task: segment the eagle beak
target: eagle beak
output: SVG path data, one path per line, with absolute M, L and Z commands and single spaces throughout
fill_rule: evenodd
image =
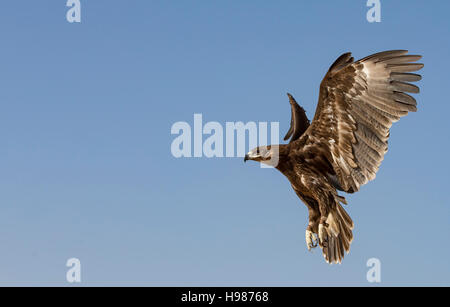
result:
M 249 160 L 249 156 L 247 153 L 244 158 L 244 162 L 247 162 L 245 161 Z

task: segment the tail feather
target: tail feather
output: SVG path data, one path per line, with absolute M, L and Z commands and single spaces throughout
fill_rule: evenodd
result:
M 329 213 L 326 222 L 329 226 L 323 228 L 324 232 L 324 241 L 319 243 L 325 259 L 329 263 L 341 263 L 344 257 L 345 253 L 349 253 L 351 244 L 353 239 L 353 235 L 352 231 L 354 226 L 353 221 L 339 203 L 337 203 L 335 208 Z

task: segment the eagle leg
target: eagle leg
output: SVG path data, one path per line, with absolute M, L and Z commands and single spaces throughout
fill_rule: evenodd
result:
M 330 225 L 325 221 L 327 221 L 328 213 L 328 207 L 326 206 L 320 206 L 320 204 L 324 204 L 324 202 L 319 202 L 319 206 L 321 214 L 321 216 L 319 222 L 318 232 L 319 240 L 319 245 L 324 246 L 326 246 L 326 243 L 328 239 L 328 233 L 327 229 Z
M 319 226 L 318 234 L 319 240 L 319 244 L 322 246 L 326 246 L 326 245 L 328 238 L 328 233 L 326 229 L 327 226 L 329 226 L 325 223 L 320 223 Z
M 317 234 L 316 234 L 309 229 L 309 226 L 306 230 L 305 236 L 306 240 L 306 244 L 309 252 L 312 248 L 316 248 L 318 245 L 318 239 Z

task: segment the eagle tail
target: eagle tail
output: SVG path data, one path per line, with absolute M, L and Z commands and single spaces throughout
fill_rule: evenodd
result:
M 323 240 L 318 243 L 322 249 L 323 254 L 326 261 L 331 264 L 336 263 L 341 263 L 344 257 L 345 253 L 349 253 L 351 244 L 353 239 L 353 235 L 352 230 L 354 227 L 353 221 L 341 205 L 337 202 L 335 207 L 328 215 L 326 222 L 328 226 L 324 227 L 318 231 L 322 232 L 321 236 Z

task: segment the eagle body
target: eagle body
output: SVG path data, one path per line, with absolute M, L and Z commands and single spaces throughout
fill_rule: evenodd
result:
M 272 165 L 288 178 L 296 194 L 307 207 L 309 214 L 309 221 L 305 234 L 307 249 L 319 246 L 327 263 L 341 263 L 345 253 L 350 251 L 350 246 L 353 239 L 353 221 L 342 206 L 347 201 L 337 192 L 355 193 L 367 182 L 374 179 L 388 147 L 388 140 L 392 124 L 410 112 L 417 111 L 416 100 L 407 93 L 419 93 L 419 88 L 411 83 L 421 79 L 420 75 L 412 73 L 422 68 L 424 64 L 414 63 L 422 57 L 415 55 L 408 55 L 406 50 L 392 50 L 371 55 L 355 62 L 350 53 L 343 54 L 332 64 L 320 85 L 318 105 L 312 122 L 309 121 L 303 108 L 299 106 L 292 95 L 288 94 L 291 107 L 291 121 L 290 128 L 284 139 L 289 140 L 289 144 L 263 146 L 255 148 L 246 155 L 245 159 Z
M 309 217 L 309 221 L 306 233 L 307 248 L 310 249 L 319 245 L 327 256 L 328 261 L 335 260 L 339 262 L 342 261 L 342 256 L 345 250 L 349 250 L 353 236 L 352 232 L 353 226 L 353 222 L 339 203 L 346 203 L 345 198 L 338 195 L 337 189 L 341 189 L 336 179 L 336 175 L 331 164 L 328 161 L 326 150 L 320 148 L 307 148 L 306 146 L 297 148 L 291 144 L 285 145 L 281 145 L 279 149 L 280 153 L 279 162 L 276 167 L 281 173 L 287 177 L 290 182 L 293 189 L 297 195 L 308 208 Z M 329 236 L 325 229 L 329 229 L 338 236 L 337 237 Z M 320 228 L 320 224 L 325 224 L 328 228 Z M 318 238 L 314 235 L 318 233 Z M 324 243 L 327 239 L 328 243 Z

